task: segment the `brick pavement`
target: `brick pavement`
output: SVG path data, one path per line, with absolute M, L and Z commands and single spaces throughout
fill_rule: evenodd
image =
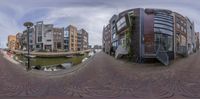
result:
M 141 64 L 131 63 L 119 60 L 117 60 L 112 57 L 101 52 L 96 55 L 86 64 L 80 69 L 67 73 L 57 73 L 53 76 L 54 75 L 46 75 L 46 73 L 38 73 L 33 71 L 29 72 L 25 71 L 22 66 L 11 63 L 4 58 L 0 54 L 0 99 L 2 97 L 7 98 L 26 99 L 28 98 L 33 99 L 37 98 L 44 99 L 84 98 L 101 99 L 107 98 L 120 99 L 129 99 L 127 98 L 136 99 L 200 99 L 200 72 L 199 74 L 200 66 L 200 52 L 192 55 L 187 58 L 179 59 L 174 62 L 169 66 L 161 66 L 163 65 L 158 63 L 152 64 Z

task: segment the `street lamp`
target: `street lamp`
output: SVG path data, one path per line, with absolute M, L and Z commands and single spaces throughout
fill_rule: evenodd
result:
M 27 41 L 28 47 L 27 45 L 28 52 L 27 59 L 28 57 L 28 62 L 27 71 L 31 69 L 30 64 L 30 56 L 29 43 L 29 30 L 33 25 L 33 23 L 31 22 L 26 22 L 25 21 L 24 26 L 27 27 Z

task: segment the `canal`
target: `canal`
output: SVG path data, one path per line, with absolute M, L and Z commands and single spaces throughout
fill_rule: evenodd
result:
M 44 66 L 53 65 L 66 63 L 70 62 L 74 64 L 72 65 L 75 65 L 80 64 L 85 57 L 87 57 L 87 55 L 82 55 L 80 56 L 76 56 L 68 58 L 69 57 L 50 57 L 46 58 L 48 57 L 42 58 L 44 57 L 37 57 L 29 59 L 32 61 L 30 62 L 31 66 L 35 66 L 37 65 Z M 28 59 L 23 55 L 15 55 L 15 59 L 16 59 L 20 61 L 24 62 Z

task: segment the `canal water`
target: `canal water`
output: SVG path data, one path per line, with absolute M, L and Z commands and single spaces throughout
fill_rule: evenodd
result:
M 52 57 L 46 58 L 38 57 L 32 58 L 29 60 L 31 60 L 30 64 L 32 65 L 30 66 L 34 66 L 38 65 L 43 66 L 53 65 L 66 63 L 70 63 L 70 62 L 74 64 L 72 65 L 76 65 L 81 63 L 82 61 L 87 55 L 84 55 L 80 56 L 75 56 L 70 58 L 64 57 Z M 23 55 L 16 55 L 15 57 L 16 59 L 21 61 L 23 62 L 27 61 L 27 58 Z

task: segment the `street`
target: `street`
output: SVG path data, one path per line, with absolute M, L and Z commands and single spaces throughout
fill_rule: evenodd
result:
M 192 98 L 199 99 L 200 97 L 200 52 L 195 53 L 188 57 L 175 60 L 168 66 L 164 66 L 160 63 L 142 64 L 133 63 L 120 60 L 117 60 L 110 56 L 102 52 L 99 52 L 85 63 L 79 66 L 74 70 L 69 72 L 65 71 L 60 71 L 60 73 L 50 73 L 40 72 L 33 70 L 29 72 L 26 71 L 23 66 L 17 65 L 10 62 L 4 58 L 2 54 L 0 56 L 0 99 L 8 98 L 10 97 L 14 98 L 25 99 L 24 97 L 37 98 L 44 97 L 41 99 L 64 99 L 65 97 L 72 98 L 92 98 L 103 99 L 101 98 L 126 99 L 128 98 L 135 99 L 194 99 Z

